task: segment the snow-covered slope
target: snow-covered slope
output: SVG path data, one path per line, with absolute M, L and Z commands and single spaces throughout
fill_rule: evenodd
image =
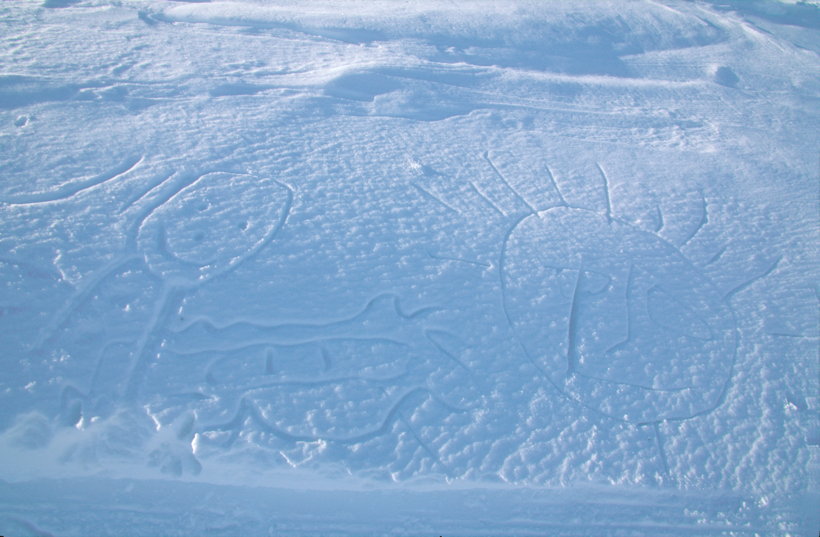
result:
M 816 535 L 818 492 L 818 180 L 819 8 L 811 2 L 559 1 L 452 2 L 254 1 L 209 2 L 10 0 L 0 4 L 0 360 L 0 535 L 591 535 Z

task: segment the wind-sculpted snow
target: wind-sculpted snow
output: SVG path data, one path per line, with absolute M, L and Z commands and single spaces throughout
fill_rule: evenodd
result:
M 551 63 L 577 71 L 597 68 L 606 71 L 618 68 L 617 56 L 654 50 L 708 45 L 725 40 L 725 32 L 696 16 L 655 4 L 629 5 L 603 3 L 594 10 L 567 3 L 552 3 L 547 10 L 540 2 L 519 2 L 514 6 L 486 2 L 480 3 L 481 10 L 466 10 L 455 4 L 449 5 L 436 2 L 420 2 L 411 7 L 379 2 L 364 6 L 349 2 L 314 2 L 300 10 L 285 3 L 277 5 L 253 2 L 216 2 L 176 5 L 161 12 L 160 19 L 259 28 L 285 28 L 354 43 L 364 43 L 406 38 L 427 40 L 443 49 L 442 60 L 452 54 L 451 60 L 484 65 L 505 65 L 521 67 L 554 67 Z
M 177 2 L 88 0 L 32 2 L 12 0 L 0 4 L 0 315 L 0 535 L 162 534 L 171 526 L 179 534 L 364 535 L 816 535 L 818 430 L 816 152 L 818 41 L 814 3 L 652 1 L 616 2 Z

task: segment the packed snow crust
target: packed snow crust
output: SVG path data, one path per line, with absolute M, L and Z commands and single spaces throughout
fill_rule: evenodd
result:
M 311 1 L 6 0 L 0 6 L 0 298 L 0 535 L 799 535 L 818 535 L 820 439 L 818 126 L 820 87 L 820 9 L 815 2 L 642 0 L 414 2 L 333 0 Z

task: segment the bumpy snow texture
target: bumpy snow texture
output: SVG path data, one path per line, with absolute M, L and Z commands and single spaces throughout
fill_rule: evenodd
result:
M 763 0 L 433 1 L 273 0 L 269 1 L 3 0 L 0 17 L 0 535 L 11 536 L 163 535 L 506 536 L 527 535 L 816 536 L 820 526 L 818 347 L 818 121 L 820 117 L 820 8 L 815 3 Z

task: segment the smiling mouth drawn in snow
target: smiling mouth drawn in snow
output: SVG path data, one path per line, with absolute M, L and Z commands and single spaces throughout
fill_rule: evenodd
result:
M 714 285 L 674 246 L 657 235 L 588 209 L 559 206 L 526 216 L 516 224 L 505 241 L 501 262 L 503 299 L 506 316 L 526 354 L 556 388 L 583 406 L 618 420 L 638 424 L 685 419 L 710 412 L 720 404 L 731 375 L 737 346 L 735 317 Z

